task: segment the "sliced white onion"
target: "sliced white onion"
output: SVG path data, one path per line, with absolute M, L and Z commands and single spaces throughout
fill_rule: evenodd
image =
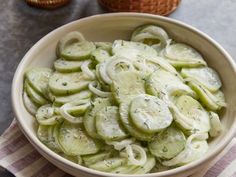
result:
M 96 86 L 99 84 L 95 81 L 90 83 L 89 83 L 88 87 L 90 91 L 96 95 L 104 98 L 109 97 L 113 96 L 112 95 L 112 93 L 110 92 L 104 92 L 96 88 Z
M 25 106 L 27 110 L 27 112 L 28 110 L 30 114 L 35 115 L 37 111 L 38 107 L 32 102 L 25 91 L 23 93 L 23 101 Z
M 132 139 L 126 139 L 119 141 L 107 141 L 105 142 L 109 145 L 111 145 L 115 147 L 113 148 L 117 150 L 120 151 L 129 145 L 135 142 L 135 139 L 131 138 Z
M 81 66 L 81 68 L 82 72 L 88 76 L 89 78 L 94 79 L 95 79 L 96 75 L 95 77 L 94 71 L 93 73 L 89 68 L 90 63 L 91 65 L 91 60 L 86 60 L 88 61 L 84 61 Z
M 218 114 L 214 112 L 210 111 L 209 113 L 210 119 L 211 128 L 209 132 L 209 133 L 211 137 L 215 137 L 219 136 L 222 131 L 223 131 L 223 127 L 219 118 Z
M 88 103 L 87 101 L 87 103 L 79 105 L 80 106 L 74 106 L 75 102 L 74 104 L 72 103 L 67 103 L 60 107 L 59 111 L 62 117 L 71 123 L 77 124 L 75 123 L 81 123 L 83 122 L 83 118 L 82 116 L 80 117 L 76 117 L 69 114 L 69 111 L 72 109 L 84 109 L 84 107 L 86 107 L 90 106 L 90 102 Z
M 126 151 L 128 158 L 130 164 L 135 165 L 141 166 L 145 164 L 147 160 L 147 156 L 145 151 L 141 146 L 134 144 L 130 145 L 129 144 L 126 148 Z M 138 154 L 139 154 L 140 158 L 138 159 L 135 158 L 135 153 Z
M 103 81 L 108 84 L 112 84 L 112 80 L 111 79 L 108 75 L 106 70 L 106 66 L 109 61 L 109 60 L 110 59 L 106 60 L 102 63 L 100 64 L 99 69 L 99 73 Z
M 116 73 L 116 69 L 118 65 L 118 64 L 122 64 L 122 63 L 127 66 L 128 66 L 128 70 L 134 70 L 134 68 L 132 64 L 129 60 L 129 59 L 123 57 L 117 56 L 112 57 L 110 60 L 109 58 L 109 62 L 106 67 L 106 71 L 108 75 L 110 78 L 114 78 L 114 76 L 115 76 L 117 72 Z

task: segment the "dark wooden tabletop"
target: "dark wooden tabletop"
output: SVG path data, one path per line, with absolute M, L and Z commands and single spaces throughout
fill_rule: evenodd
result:
M 96 14 L 104 13 L 107 11 L 99 6 L 96 0 L 72 0 L 70 4 L 64 7 L 54 10 L 44 10 L 31 7 L 26 4 L 24 0 L 2 0 L 0 7 L 0 134 L 8 127 L 14 117 L 11 106 L 10 96 L 11 92 L 11 84 L 13 76 L 18 64 L 24 55 L 38 40 L 51 31 L 60 26 L 72 21 L 88 16 Z M 236 1 L 234 0 L 182 0 L 182 1 L 178 9 L 168 17 L 177 19 L 196 27 L 209 35 L 221 44 L 232 56 L 236 60 Z M 0 174 L 1 177 L 9 177 L 14 176 L 3 170 Z

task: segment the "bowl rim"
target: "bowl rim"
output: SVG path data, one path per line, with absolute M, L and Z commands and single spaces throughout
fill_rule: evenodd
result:
M 52 35 L 56 32 L 58 32 L 63 29 L 74 24 L 74 25 L 78 23 L 83 22 L 94 20 L 101 18 L 120 17 L 126 18 L 133 17 L 138 17 L 143 18 L 154 19 L 162 21 L 176 25 L 182 27 L 195 33 L 208 41 L 219 51 L 224 55 L 226 59 L 229 63 L 236 77 L 236 64 L 232 58 L 225 49 L 208 35 L 193 27 L 183 22 L 174 19 L 161 16 L 143 13 L 123 12 L 119 13 L 110 13 L 95 15 L 79 19 L 66 24 L 60 27 L 55 29 L 43 37 L 36 43 L 31 47 L 22 59 L 17 68 L 14 75 L 12 83 L 11 92 L 11 99 L 13 111 L 19 126 L 21 130 L 33 146 L 39 151 L 41 155 L 48 159 L 50 162 L 55 161 L 62 165 L 66 165 L 78 170 L 94 175 L 107 176 L 117 177 L 117 176 L 121 177 L 136 176 L 132 174 L 131 175 L 123 174 L 115 174 L 103 172 L 91 169 L 81 165 L 72 162 L 62 157 L 48 148 L 42 143 L 37 143 L 38 139 L 30 133 L 31 132 L 23 122 L 23 119 L 19 109 L 18 108 L 18 104 L 19 100 L 16 99 L 18 94 L 15 90 L 17 90 L 20 79 L 20 74 L 21 76 L 26 62 L 30 56 L 33 51 L 45 41 L 49 40 Z M 161 172 L 145 174 L 141 175 L 147 177 L 167 176 L 174 175 L 185 171 L 186 170 L 193 170 L 197 166 L 199 166 L 205 162 L 209 161 L 211 159 L 221 152 L 224 148 L 231 140 L 233 138 L 236 131 L 236 120 L 225 136 L 219 143 L 215 149 L 202 158 L 185 165 L 169 170 Z M 44 154 L 46 154 L 47 158 Z M 53 160 L 49 159 L 52 158 Z

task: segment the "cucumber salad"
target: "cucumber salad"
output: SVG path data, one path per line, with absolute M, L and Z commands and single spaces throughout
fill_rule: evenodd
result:
M 171 169 L 187 164 L 200 158 L 208 151 L 208 140 L 220 135 L 223 128 L 218 113 L 226 105 L 223 92 L 220 90 L 222 83 L 216 71 L 208 66 L 201 54 L 189 45 L 177 42 L 170 38 L 166 31 L 160 27 L 153 25 L 144 25 L 134 30 L 129 41 L 121 40 L 116 40 L 112 42 L 88 42 L 81 33 L 77 31 L 70 32 L 60 39 L 57 45 L 56 54 L 57 58 L 54 62 L 54 68 L 32 68 L 26 71 L 24 83 L 23 100 L 26 108 L 36 119 L 38 124 L 37 135 L 40 141 L 52 150 L 68 160 L 95 170 L 111 173 L 130 174 L 139 174 L 152 173 Z

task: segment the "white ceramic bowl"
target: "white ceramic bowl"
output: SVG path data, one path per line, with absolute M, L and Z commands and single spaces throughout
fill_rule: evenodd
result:
M 213 67 L 219 74 L 223 83 L 223 91 L 225 94 L 228 106 L 226 110 L 222 112 L 221 117 L 225 130 L 221 135 L 210 142 L 210 147 L 208 153 L 202 158 L 187 165 L 163 172 L 143 175 L 134 175 L 137 176 L 150 176 L 160 177 L 169 176 L 182 177 L 190 175 L 203 167 L 217 155 L 230 141 L 234 135 L 236 127 L 236 105 L 235 107 L 236 99 L 236 68 L 232 59 L 226 51 L 217 43 L 207 35 L 192 27 L 181 22 L 169 18 L 146 14 L 130 13 L 114 13 L 112 14 L 96 15 L 73 22 L 63 26 L 53 31 L 44 37 L 31 48 L 24 57 L 16 70 L 12 86 L 12 105 L 20 128 L 31 143 L 44 157 L 63 170 L 75 176 L 92 176 L 96 175 L 101 176 L 130 176 L 105 173 L 93 170 L 76 164 L 61 157 L 49 149 L 39 141 L 36 135 L 36 121 L 26 110 L 22 101 L 23 79 L 25 70 L 29 68 L 42 66 L 51 67 L 53 62 L 56 58 L 55 53 L 55 48 L 58 41 L 61 37 L 71 31 L 76 30 L 81 31 L 88 40 L 95 41 L 112 41 L 116 39 L 129 39 L 132 31 L 138 26 L 145 24 L 156 24 L 162 26 L 168 33 L 171 37 L 177 41 L 189 44 L 199 51 L 203 55 L 209 66 Z

